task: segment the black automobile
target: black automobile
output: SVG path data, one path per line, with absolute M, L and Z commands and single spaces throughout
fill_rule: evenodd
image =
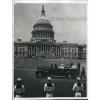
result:
M 78 75 L 79 72 L 77 68 L 62 68 L 64 69 L 60 68 L 55 67 L 57 68 L 55 68 L 51 67 L 53 68 L 49 67 L 38 67 L 35 73 L 37 78 L 47 78 L 48 76 L 55 77 L 61 77 L 69 79 L 75 79 Z

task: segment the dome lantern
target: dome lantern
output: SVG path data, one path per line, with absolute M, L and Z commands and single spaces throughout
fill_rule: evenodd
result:
M 44 4 L 43 6 L 42 4 L 41 16 L 45 16 Z

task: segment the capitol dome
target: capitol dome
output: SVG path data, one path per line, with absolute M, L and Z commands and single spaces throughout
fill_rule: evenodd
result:
M 47 24 L 52 26 L 50 22 L 45 16 L 41 16 L 36 22 L 35 25 L 42 24 Z
M 46 39 L 54 40 L 54 33 L 53 28 L 50 22 L 45 15 L 45 12 L 43 4 L 42 6 L 41 15 L 37 20 L 33 27 L 32 36 L 32 40 L 34 40 L 39 39 L 37 40 Z

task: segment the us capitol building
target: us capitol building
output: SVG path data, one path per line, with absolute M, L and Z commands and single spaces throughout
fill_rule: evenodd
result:
M 37 57 L 42 58 L 59 59 L 63 59 L 61 58 L 68 59 L 86 59 L 86 44 L 71 43 L 67 43 L 67 41 L 60 42 L 56 42 L 56 40 L 54 38 L 55 32 L 54 34 L 53 27 L 48 19 L 46 18 L 45 13 L 44 6 L 42 6 L 41 15 L 40 17 L 34 25 L 33 27 L 33 31 L 31 32 L 32 36 L 31 40 L 29 41 L 23 41 L 20 39 L 18 39 L 18 40 L 14 42 L 14 57 L 24 57 L 29 58 L 27 57 L 35 58 Z

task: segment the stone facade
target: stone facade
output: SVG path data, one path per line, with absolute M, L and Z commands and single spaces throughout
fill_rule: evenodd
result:
M 54 40 L 54 34 L 55 34 L 53 30 L 53 27 L 50 22 L 46 17 L 45 14 L 44 6 L 42 6 L 41 15 L 40 17 L 34 25 L 33 27 L 33 31 L 31 32 L 32 36 L 31 41 L 25 41 L 27 42 L 21 41 L 19 38 L 19 40 L 14 42 L 14 57 L 39 57 L 44 58 L 63 59 L 61 58 L 68 59 L 85 59 L 86 57 L 86 44 L 67 43 L 66 41 L 62 42 L 56 42 L 56 40 Z

